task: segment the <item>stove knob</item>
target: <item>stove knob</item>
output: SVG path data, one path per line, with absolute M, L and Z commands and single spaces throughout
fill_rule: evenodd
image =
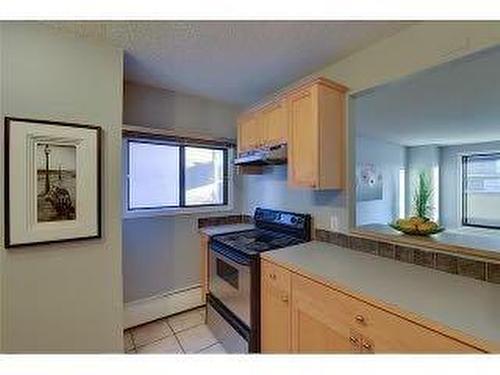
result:
M 291 222 L 292 224 L 296 224 L 297 222 L 297 218 L 296 217 L 292 217 L 291 220 Z

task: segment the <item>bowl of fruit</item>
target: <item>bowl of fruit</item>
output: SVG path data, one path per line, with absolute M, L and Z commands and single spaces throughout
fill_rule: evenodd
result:
M 444 227 L 442 227 L 437 223 L 425 217 L 420 217 L 415 216 L 405 219 L 399 219 L 392 223 L 389 223 L 389 226 L 403 233 L 411 235 L 426 236 L 439 233 L 444 231 Z

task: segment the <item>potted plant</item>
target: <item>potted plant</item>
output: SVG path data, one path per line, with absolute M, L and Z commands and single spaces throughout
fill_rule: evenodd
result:
M 432 204 L 434 192 L 432 186 L 432 181 L 429 175 L 426 171 L 421 171 L 419 174 L 413 198 L 413 209 L 414 215 L 409 218 L 403 219 L 399 219 L 389 225 L 395 229 L 406 234 L 425 236 L 441 232 L 445 229 L 439 226 L 439 224 L 431 220 L 431 218 L 434 208 Z

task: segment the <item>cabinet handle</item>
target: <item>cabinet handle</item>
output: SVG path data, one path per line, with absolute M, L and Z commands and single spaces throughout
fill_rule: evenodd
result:
M 350 342 L 354 345 L 358 345 L 359 344 L 359 340 L 355 337 L 354 336 L 350 336 L 349 338 Z
M 276 274 L 271 274 L 269 275 L 270 279 L 275 280 L 276 280 Z
M 365 323 L 365 318 L 361 315 L 357 315 L 356 314 L 355 319 L 358 323 Z
M 363 349 L 365 349 L 367 351 L 371 351 L 372 349 L 372 345 L 369 343 L 365 342 L 364 341 L 362 345 Z
M 288 300 L 288 295 L 285 294 L 281 296 L 281 298 L 282 302 L 283 302 L 287 303 L 289 299 Z

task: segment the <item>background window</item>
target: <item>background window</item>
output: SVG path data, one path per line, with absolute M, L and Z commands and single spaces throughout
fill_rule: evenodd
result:
M 157 208 L 162 207 L 172 207 L 179 206 L 180 197 L 179 190 L 180 173 L 179 166 L 179 146 L 174 146 L 142 142 L 129 142 L 129 169 L 128 173 L 129 179 L 129 209 Z
M 500 228 L 500 188 L 500 153 L 483 155 L 475 155 L 463 156 L 462 163 L 463 188 L 462 201 L 463 208 L 462 221 L 462 225 L 497 228 Z
M 224 148 L 205 146 L 189 146 L 178 144 L 165 144 L 154 141 L 129 139 L 127 143 L 128 151 L 128 171 L 127 202 L 129 211 L 145 209 L 152 209 L 228 205 L 228 150 Z
M 399 173 L 399 213 L 398 218 L 402 219 L 406 217 L 406 206 L 405 202 L 406 196 L 406 171 L 404 168 L 400 168 Z
M 186 197 L 185 201 L 187 206 L 197 205 L 224 204 L 224 150 L 194 147 L 185 147 L 185 181 Z

